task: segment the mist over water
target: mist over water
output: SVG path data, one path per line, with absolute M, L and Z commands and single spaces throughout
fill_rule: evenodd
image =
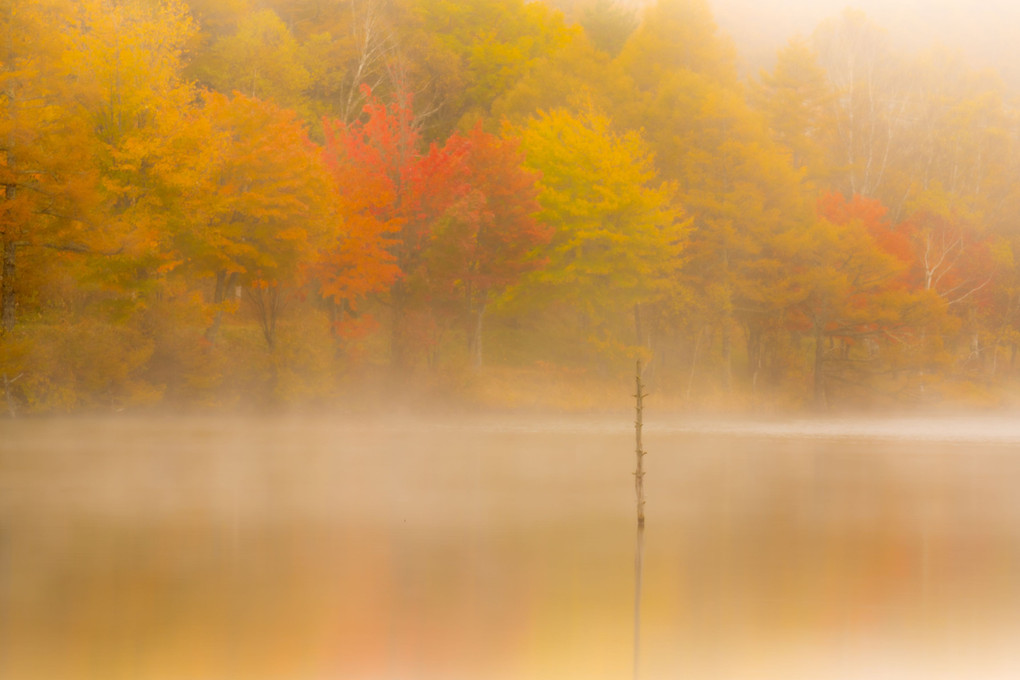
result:
M 327 418 L 211 419 L 82 419 L 9 422 L 0 442 L 0 676 L 15 678 L 616 678 L 632 676 L 634 589 L 633 431 L 627 415 L 612 418 L 335 421 Z M 645 415 L 647 530 L 644 538 L 640 676 L 644 678 L 1006 678 L 1020 671 L 1013 644 L 1020 629 L 1020 506 L 1014 489 L 1020 476 L 1020 428 L 1009 418 L 689 422 Z
M 1020 114 L 1015 101 L 1020 10 L 996 2 L 860 0 L 867 19 L 830 0 L 618 2 L 655 8 L 640 21 L 599 0 L 445 3 L 210 0 L 17 1 L 0 14 L 4 186 L 0 233 L 0 680 L 391 680 L 667 678 L 775 680 L 1020 678 L 1020 420 L 1005 416 L 759 419 L 693 418 L 688 411 L 793 413 L 936 408 L 1015 408 L 1019 402 Z M 606 408 L 628 391 L 635 366 L 638 424 L 627 411 L 599 416 L 499 415 L 502 410 L 565 413 Z M 165 409 L 218 414 L 214 417 L 42 417 L 53 414 L 158 413 Z M 640 439 L 642 375 L 656 396 Z M 816 30 L 815 39 L 782 50 L 792 36 Z M 968 58 L 928 49 L 942 41 Z M 367 415 L 379 405 L 409 413 Z
M 719 420 L 714 422 L 667 424 L 660 426 L 663 431 L 728 434 L 752 436 L 878 440 L 897 440 L 913 442 L 956 442 L 989 443 L 1020 445 L 1020 421 L 1014 418 L 995 416 L 944 416 L 939 418 L 927 417 L 898 417 L 863 419 L 844 418 L 840 419 L 825 419 L 813 418 L 779 421 L 735 421 Z

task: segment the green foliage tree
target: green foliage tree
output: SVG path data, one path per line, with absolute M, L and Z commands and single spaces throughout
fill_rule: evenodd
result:
M 688 288 L 702 291 L 698 297 L 679 298 L 658 323 L 666 335 L 684 335 L 691 354 L 689 365 L 692 374 L 698 367 L 701 338 L 707 334 L 719 339 L 714 361 L 725 390 L 733 388 L 735 333 L 742 324 L 747 342 L 748 377 L 753 381 L 769 351 L 767 330 L 783 304 L 784 272 L 774 244 L 784 233 L 801 228 L 810 213 L 799 174 L 791 167 L 789 156 L 771 141 L 764 120 L 750 109 L 738 88 L 704 74 L 681 68 L 665 76 L 656 90 L 644 92 L 632 115 L 648 125 L 648 139 L 655 151 L 661 175 L 677 184 L 679 199 L 694 220 L 692 240 L 684 273 Z
M 305 104 L 305 93 L 312 81 L 301 48 L 286 25 L 272 9 L 263 9 L 244 15 L 239 21 L 235 31 L 216 40 L 209 51 L 195 68 L 202 82 L 221 92 L 228 93 L 236 90 L 251 98 L 270 100 L 287 107 L 303 111 Z
M 444 66 L 446 76 L 437 79 L 442 89 L 437 95 L 441 108 L 430 120 L 431 138 L 443 139 L 459 125 L 466 127 L 488 114 L 494 101 L 511 88 L 528 72 L 535 60 L 545 57 L 566 44 L 570 35 L 561 15 L 542 3 L 519 0 L 469 0 L 456 2 L 427 0 L 414 0 L 412 10 L 416 23 L 408 39 L 420 43 L 424 63 Z
M 517 124 L 523 123 L 527 118 L 540 112 L 575 106 L 591 106 L 609 112 L 625 109 L 635 96 L 633 83 L 618 63 L 602 52 L 594 48 L 583 34 L 574 34 L 566 45 L 547 56 L 535 60 L 530 71 L 493 103 L 492 112 L 494 118 L 505 118 Z
M 639 23 L 634 9 L 624 7 L 614 0 L 592 0 L 580 10 L 579 22 L 592 44 L 599 50 L 612 57 L 618 55 L 629 37 L 636 29 Z
M 805 39 L 794 39 L 778 52 L 775 68 L 771 73 L 762 71 L 757 82 L 753 83 L 748 96 L 752 104 L 764 115 L 772 138 L 790 154 L 793 167 L 802 170 L 815 185 L 828 186 L 833 178 L 834 169 L 830 154 L 833 147 L 832 93 L 825 72 L 818 63 L 817 57 Z
M 640 25 L 624 46 L 618 58 L 642 90 L 653 90 L 673 73 L 681 70 L 694 72 L 726 85 L 735 85 L 737 81 L 736 52 L 731 42 L 720 34 L 707 0 L 659 0 L 646 8 Z
M 595 349 L 614 352 L 642 344 L 627 322 L 635 306 L 655 302 L 669 287 L 687 239 L 689 222 L 681 219 L 681 211 L 673 201 L 674 186 L 658 182 L 651 151 L 638 132 L 615 133 L 607 116 L 591 110 L 574 113 L 560 109 L 534 117 L 520 132 L 528 166 L 541 173 L 540 219 L 554 228 L 552 239 L 542 254 L 548 264 L 527 278 L 514 296 L 555 305 L 556 313 L 573 317 L 583 340 Z

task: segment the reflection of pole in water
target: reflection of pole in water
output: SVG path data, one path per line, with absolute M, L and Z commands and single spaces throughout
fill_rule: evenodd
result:
M 633 674 L 634 680 L 638 680 L 639 672 L 640 638 L 643 560 L 644 546 L 644 526 L 639 524 L 636 531 L 635 556 L 635 582 L 634 605 L 634 629 L 633 652 Z
M 634 639 L 633 643 L 634 661 L 633 674 L 635 680 L 639 677 L 639 668 L 641 605 L 644 543 L 644 508 L 645 502 L 643 488 L 643 458 L 646 453 L 642 447 L 643 403 L 644 394 L 641 379 L 641 362 L 638 360 L 636 370 L 636 416 L 635 425 L 636 447 L 636 459 L 635 484 L 637 507 L 637 522 L 635 552 L 635 586 L 634 609 Z

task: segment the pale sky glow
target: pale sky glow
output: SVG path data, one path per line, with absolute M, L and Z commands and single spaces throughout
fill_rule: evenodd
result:
M 1010 0 L 862 0 L 710 0 L 716 19 L 722 30 L 734 40 L 745 66 L 756 72 L 761 66 L 770 67 L 776 50 L 796 34 L 809 35 L 821 21 L 836 16 L 849 6 L 863 11 L 875 22 L 888 30 L 893 43 L 913 52 L 938 44 L 963 51 L 975 66 L 995 66 L 1011 83 L 1020 84 L 1020 3 Z

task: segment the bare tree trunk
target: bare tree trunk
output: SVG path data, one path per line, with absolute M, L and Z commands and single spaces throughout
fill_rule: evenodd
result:
M 248 299 L 252 304 L 258 316 L 263 335 L 267 345 L 267 349 L 272 353 L 275 349 L 275 341 L 276 323 L 283 306 L 283 298 L 281 294 L 279 285 L 271 285 L 264 288 L 260 287 L 249 288 L 247 292 Z
M 2 376 L 3 380 L 5 396 L 8 409 L 11 419 L 18 417 L 13 396 L 10 389 L 12 384 L 21 378 L 23 374 L 19 374 L 10 380 L 5 372 Z
M 325 302 L 327 309 L 330 328 L 330 336 L 335 341 L 339 341 L 339 327 L 343 319 L 343 310 L 340 304 L 331 298 L 326 298 Z
M 991 351 L 991 356 L 989 368 L 988 370 L 990 378 L 995 379 L 998 374 L 998 362 L 999 348 L 1000 346 L 997 340 L 992 344 Z
M 822 325 L 819 320 L 815 320 L 814 325 L 815 352 L 814 355 L 813 396 L 815 405 L 818 407 L 824 406 L 824 354 Z
M 728 316 L 724 321 L 724 326 L 722 330 L 723 375 L 726 392 L 731 395 L 733 389 L 733 361 L 732 338 L 732 332 Z
M 0 271 L 0 287 L 2 291 L 0 295 L 0 335 L 6 334 L 14 329 L 16 321 L 17 294 L 15 285 L 16 269 L 16 256 L 17 244 L 13 239 L 3 238 L 3 247 L 2 271 Z M 7 186 L 8 199 L 13 192 L 14 187 Z
M 3 251 L 0 272 L 0 335 L 5 335 L 14 329 L 16 322 L 17 292 L 15 285 L 17 257 L 17 245 L 13 232 L 14 226 L 8 223 L 1 234 Z M 14 127 L 9 127 L 7 133 L 4 165 L 11 176 L 4 188 L 4 199 L 9 204 L 17 198 L 17 186 L 13 177 L 17 177 L 17 166 L 14 150 L 15 144 Z M 15 3 L 10 3 L 6 8 L 8 28 L 5 48 L 5 74 L 10 75 L 12 71 L 18 68 L 14 43 L 15 37 Z M 5 91 L 7 108 L 5 112 L 9 116 L 13 113 L 18 104 L 16 84 L 18 78 L 8 78 Z
M 690 400 L 697 363 L 698 356 L 703 335 L 705 331 L 705 326 L 702 325 L 697 336 L 694 348 L 692 353 L 691 364 L 686 392 L 686 399 Z
M 348 72 L 349 81 L 346 86 L 346 93 L 340 93 L 339 116 L 344 123 L 352 123 L 360 113 L 364 99 L 361 87 L 365 85 L 374 90 L 382 84 L 385 71 L 380 71 L 378 67 L 391 59 L 395 49 L 393 37 L 384 25 L 376 9 L 374 1 L 361 2 L 360 12 L 356 2 L 350 2 L 351 18 L 351 30 L 349 38 L 357 47 L 357 59 Z
M 636 303 L 633 310 L 636 340 L 636 345 L 640 347 L 644 346 L 645 342 L 640 304 Z
M 764 365 L 763 354 L 763 342 L 762 338 L 763 334 L 759 324 L 752 320 L 747 327 L 747 345 L 748 376 L 752 394 L 756 396 L 759 376 Z
M 470 347 L 472 356 L 472 364 L 475 369 L 480 369 L 483 365 L 483 322 L 486 309 L 486 305 L 482 304 L 476 314 Z
M 229 290 L 235 286 L 238 276 L 236 272 L 228 274 L 224 269 L 217 272 L 216 285 L 214 292 L 213 301 L 214 305 L 219 305 L 225 301 L 229 293 Z M 212 323 L 206 331 L 205 336 L 206 340 L 211 343 L 215 342 L 223 317 L 223 308 L 218 308 L 215 314 Z
M 392 311 L 393 317 L 391 321 L 390 346 L 390 367 L 396 375 L 402 373 L 408 368 L 409 360 L 406 345 L 407 322 L 405 305 L 398 303 L 396 293 Z

